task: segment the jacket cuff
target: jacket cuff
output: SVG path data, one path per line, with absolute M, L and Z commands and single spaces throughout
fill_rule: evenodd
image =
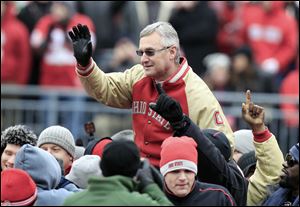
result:
M 80 74 L 82 76 L 87 76 L 92 72 L 94 67 L 94 63 L 92 59 L 93 58 L 90 58 L 89 63 L 88 65 L 84 67 L 77 63 L 76 65 L 76 69 L 79 75 Z
M 253 133 L 254 137 L 254 141 L 258 142 L 262 143 L 260 142 L 264 142 L 266 141 L 270 138 L 271 138 L 272 135 L 267 127 L 266 128 L 264 131 L 256 133 Z

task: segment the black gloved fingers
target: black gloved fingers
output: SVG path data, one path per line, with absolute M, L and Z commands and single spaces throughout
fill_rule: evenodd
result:
M 77 39 L 78 40 L 81 36 L 80 37 L 80 32 L 78 28 L 79 26 L 76 27 L 75 25 L 73 28 L 72 26 L 72 29 Z
M 77 27 L 79 31 L 80 38 L 85 38 L 85 33 L 84 35 L 85 31 L 83 27 L 84 26 L 80 24 L 79 23 Z
M 149 106 L 152 110 L 156 111 L 156 103 L 152 103 L 154 102 L 150 103 L 149 102 Z
M 74 42 L 78 39 L 77 38 L 73 32 L 71 31 L 68 32 L 70 39 L 71 37 L 72 42 Z
M 162 87 L 162 84 L 160 83 L 156 83 L 158 84 L 154 84 L 156 85 L 156 89 L 157 89 L 159 95 L 164 94 L 165 94 L 165 92 Z
M 175 100 L 170 97 L 166 94 L 161 94 L 157 102 L 158 106 L 159 109 L 160 107 L 160 110 L 165 110 L 170 109 L 170 108 L 172 104 Z
M 85 25 L 83 25 L 83 30 L 84 38 L 86 39 L 90 39 L 91 37 L 88 27 Z
M 86 25 L 83 25 L 79 24 L 78 27 L 80 33 L 80 37 L 86 39 L 88 39 L 90 36 L 89 31 Z

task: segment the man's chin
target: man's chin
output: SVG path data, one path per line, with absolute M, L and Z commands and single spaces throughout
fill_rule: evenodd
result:
M 290 186 L 288 180 L 287 182 L 287 177 L 281 177 L 280 181 L 279 182 L 280 187 L 287 188 L 291 187 Z
M 149 77 L 153 78 L 154 77 L 152 73 L 149 71 L 145 70 L 145 72 L 144 72 L 147 77 Z

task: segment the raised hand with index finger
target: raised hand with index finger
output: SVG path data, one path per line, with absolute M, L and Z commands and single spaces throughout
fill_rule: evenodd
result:
M 174 130 L 177 130 L 181 125 L 184 120 L 184 115 L 182 111 L 182 109 L 178 101 L 177 101 L 166 94 L 162 87 L 160 83 L 156 83 L 156 90 L 158 91 L 159 97 L 156 103 L 150 103 L 149 106 L 151 109 L 155 111 L 162 116 L 165 120 L 169 121 L 170 125 L 172 126 Z
M 244 103 L 242 103 L 242 116 L 245 121 L 249 124 L 253 131 L 254 132 L 260 132 L 265 130 L 264 117 L 265 115 L 264 108 L 258 105 L 255 105 L 251 100 L 251 94 L 250 90 L 247 90 L 246 93 L 246 102 Z

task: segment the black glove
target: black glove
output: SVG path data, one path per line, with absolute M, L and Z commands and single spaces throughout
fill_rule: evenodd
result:
M 156 83 L 156 88 L 159 94 L 159 97 L 156 103 L 150 103 L 149 106 L 151 109 L 155 111 L 162 116 L 165 120 L 169 121 L 170 124 L 175 131 L 182 130 L 184 126 L 185 128 L 186 126 L 186 116 L 183 114 L 182 109 L 179 103 L 175 100 L 166 94 L 159 83 L 157 85 Z
M 154 166 L 150 164 L 150 167 L 154 182 L 158 185 L 161 190 L 163 191 L 163 177 L 159 170 L 157 170 Z
M 154 183 L 154 181 L 151 170 L 149 161 L 146 159 L 141 162 L 142 166 L 137 172 L 136 175 L 136 179 L 138 182 L 138 191 L 141 192 L 145 189 L 144 188 L 150 184 Z
M 73 26 L 71 31 L 68 32 L 69 35 L 72 40 L 73 44 L 74 55 L 77 61 L 80 65 L 84 67 L 87 66 L 92 55 L 92 47 L 91 36 L 88 27 L 85 25 L 78 24 L 77 26 Z

